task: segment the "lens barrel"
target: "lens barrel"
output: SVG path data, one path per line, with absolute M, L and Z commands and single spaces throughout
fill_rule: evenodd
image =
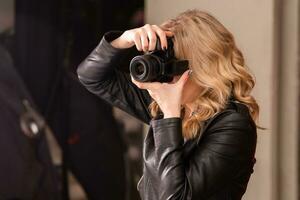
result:
M 147 54 L 143 55 L 137 56 L 132 59 L 130 63 L 130 72 L 133 78 L 138 81 L 141 82 L 152 82 L 158 79 L 161 75 L 162 68 L 162 64 L 160 60 L 157 56 L 149 54 Z

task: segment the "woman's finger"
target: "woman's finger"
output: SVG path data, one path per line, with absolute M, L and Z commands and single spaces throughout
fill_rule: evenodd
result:
M 167 40 L 165 31 L 162 30 L 159 26 L 155 25 L 151 26 L 153 27 L 153 29 L 159 37 L 160 38 L 161 46 L 163 49 L 167 49 Z
M 165 31 L 167 37 L 173 37 L 174 35 L 174 33 L 170 31 Z
M 136 47 L 138 51 L 142 51 L 143 49 L 142 48 L 141 39 L 139 33 L 136 32 L 133 37 L 134 42 Z
M 147 24 L 143 27 L 145 27 L 149 40 L 149 49 L 147 50 L 151 51 L 155 50 L 156 42 L 157 42 L 157 38 L 156 34 L 151 25 Z
M 138 88 L 143 89 L 147 89 L 145 83 L 143 82 L 136 81 L 132 76 L 131 74 L 131 80 Z
M 149 45 L 148 39 L 148 35 L 146 29 L 142 27 L 140 30 L 140 35 L 142 48 L 144 52 L 148 51 Z
M 158 82 L 142 82 L 136 81 L 131 75 L 131 79 L 134 84 L 139 88 L 142 89 L 155 90 L 162 86 L 162 83 Z
M 142 83 L 137 81 L 131 76 L 131 80 L 138 88 L 142 89 L 141 86 L 142 88 Z

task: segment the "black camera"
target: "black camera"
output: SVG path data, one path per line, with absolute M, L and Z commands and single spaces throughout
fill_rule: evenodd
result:
M 154 51 L 148 52 L 143 55 L 136 56 L 131 60 L 129 69 L 132 76 L 136 81 L 143 82 L 171 82 L 174 76 L 184 74 L 182 73 L 188 69 L 188 60 L 179 60 L 175 58 L 172 38 L 169 37 L 167 38 L 168 48 L 165 50 L 162 49 L 159 38 L 157 40 L 156 46 Z

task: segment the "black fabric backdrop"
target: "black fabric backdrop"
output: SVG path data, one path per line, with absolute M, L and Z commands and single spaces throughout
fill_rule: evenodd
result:
M 14 68 L 13 63 L 8 52 L 0 45 L 0 114 L 0 158 L 0 199 L 42 199 L 46 200 L 55 199 L 59 199 L 59 186 L 57 177 L 51 161 L 48 147 L 44 132 L 40 133 L 38 137 L 34 138 L 27 137 L 22 130 L 20 126 L 20 118 L 24 113 L 22 102 L 25 98 L 34 107 L 34 103 L 17 72 Z
M 82 185 L 90 199 L 124 199 L 125 193 L 125 178 L 123 153 L 126 147 L 120 135 L 117 123 L 112 114 L 112 108 L 99 99 L 87 92 L 78 82 L 74 72 L 77 66 L 99 42 L 103 33 L 108 30 L 113 29 L 124 30 L 129 17 L 139 4 L 135 2 L 126 10 L 129 2 L 119 0 L 115 1 L 69 0 L 16 0 L 15 39 L 15 52 L 14 59 L 19 72 L 40 110 L 47 120 L 53 130 L 58 141 L 64 151 L 64 165 L 71 170 Z M 62 196 L 68 200 L 67 182 L 64 182 L 65 192 Z

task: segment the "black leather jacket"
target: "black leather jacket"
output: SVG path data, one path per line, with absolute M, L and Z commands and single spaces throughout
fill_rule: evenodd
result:
M 122 32 L 109 32 L 104 35 L 100 43 L 80 65 L 77 71 L 79 79 L 87 89 L 112 105 L 118 107 L 142 121 L 150 125 L 149 131 L 144 140 L 143 155 L 144 163 L 143 174 L 137 186 L 140 195 L 143 200 L 232 200 L 241 199 L 246 189 L 255 161 L 256 137 L 256 126 L 249 115 L 247 107 L 231 98 L 228 103 L 226 108 L 207 121 L 203 122 L 202 136 L 185 142 L 181 134 L 182 118 L 160 118 L 151 119 L 148 106 L 152 100 L 147 91 L 137 88 L 131 81 L 129 75 L 119 70 L 121 58 L 128 53 L 129 49 L 117 49 L 110 45 L 110 41 L 118 37 Z

